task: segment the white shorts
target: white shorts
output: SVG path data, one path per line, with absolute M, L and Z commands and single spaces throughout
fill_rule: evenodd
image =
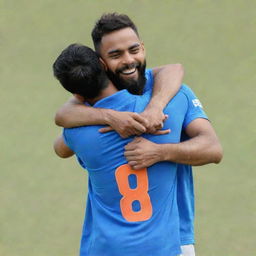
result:
M 182 254 L 181 256 L 195 256 L 195 249 L 193 244 L 191 244 L 187 245 L 181 246 Z

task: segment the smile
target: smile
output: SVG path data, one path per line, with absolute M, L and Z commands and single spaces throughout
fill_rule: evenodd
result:
M 129 75 L 134 73 L 136 71 L 136 67 L 130 69 L 126 69 L 122 71 L 121 70 L 121 74 L 125 75 Z

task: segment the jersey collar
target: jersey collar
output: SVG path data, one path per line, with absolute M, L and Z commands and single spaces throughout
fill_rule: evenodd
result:
M 124 103 L 130 101 L 131 99 L 131 94 L 125 89 L 120 91 L 119 91 L 113 94 L 98 101 L 94 104 L 94 107 L 101 108 L 111 108 L 111 109 L 116 107 L 117 106 L 123 105 Z

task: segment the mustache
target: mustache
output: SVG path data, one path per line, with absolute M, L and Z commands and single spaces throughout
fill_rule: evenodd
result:
M 141 66 L 140 63 L 134 63 L 130 64 L 127 64 L 120 68 L 116 70 L 116 73 L 120 73 L 127 69 L 139 68 Z
M 146 60 L 142 63 L 135 62 L 131 64 L 127 64 L 119 68 L 119 70 L 123 70 L 127 68 L 132 68 L 137 67 L 138 73 L 138 78 L 136 79 L 132 79 L 126 78 L 128 79 L 122 78 L 122 76 L 116 71 L 118 70 L 112 71 L 109 68 L 106 72 L 109 78 L 118 90 L 121 90 L 126 89 L 131 93 L 137 95 L 141 95 L 143 92 L 146 81 L 145 72 L 146 64 Z

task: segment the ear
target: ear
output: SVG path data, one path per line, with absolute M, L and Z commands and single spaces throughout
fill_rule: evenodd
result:
M 144 53 L 146 56 L 146 51 L 145 48 L 144 43 L 145 42 L 141 41 L 141 46 Z
M 99 58 L 100 62 L 106 72 L 108 70 L 107 66 L 104 61 L 100 56 Z
M 82 96 L 78 94 L 73 94 L 74 97 L 79 101 L 84 103 L 85 102 L 85 98 Z
M 141 48 L 145 56 L 146 56 L 146 50 L 144 44 L 144 42 L 142 41 L 139 43 L 141 44 Z

